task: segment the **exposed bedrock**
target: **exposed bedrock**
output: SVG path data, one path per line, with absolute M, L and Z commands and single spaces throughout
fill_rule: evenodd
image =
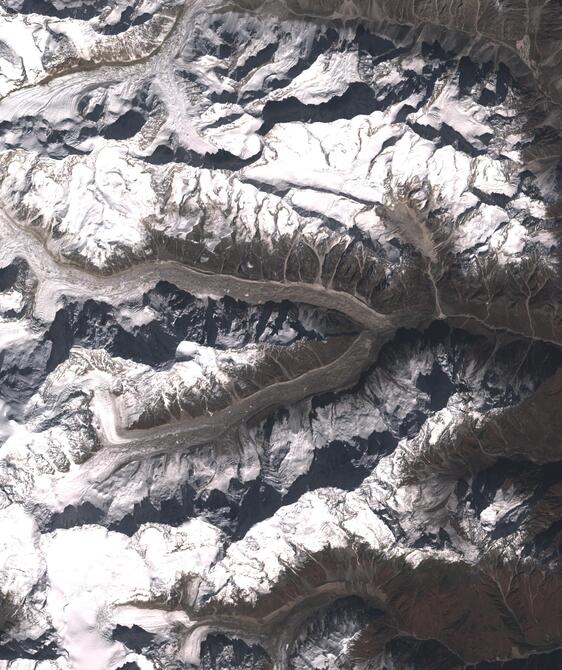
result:
M 442 2 L 426 2 L 422 0 L 355 0 L 343 6 L 333 0 L 285 0 L 276 5 L 276 11 L 282 8 L 301 17 L 336 18 L 348 20 L 358 19 L 370 23 L 385 21 L 403 26 L 417 27 L 427 25 L 437 27 L 458 47 L 464 40 L 471 39 L 475 52 L 497 49 L 506 61 L 518 66 L 518 75 L 526 73 L 539 81 L 557 102 L 562 101 L 562 89 L 556 70 L 560 63 L 559 41 L 561 32 L 559 10 L 559 3 L 553 0 L 545 3 L 528 2 L 517 0 L 510 2 L 489 0 L 479 3 L 472 2 L 457 6 Z M 261 0 L 236 0 L 236 6 L 246 9 L 262 11 L 272 6 Z
M 560 243 L 562 155 L 562 7 L 559 1 L 291 0 L 98 0 L 0 0 L 0 670 L 534 670 L 560 667 L 562 643 L 562 520 Z
M 544 107 L 546 99 L 513 76 L 507 66 L 431 41 L 424 33 L 402 35 L 382 24 L 371 29 L 323 24 L 267 14 L 218 13 L 209 17 L 195 3 L 191 23 L 177 28 L 176 39 L 184 39 L 180 52 L 159 55 L 154 64 L 173 57 L 170 76 L 153 76 L 151 60 L 124 79 L 80 89 L 75 123 L 55 105 L 41 106 L 40 117 L 21 117 L 17 92 L 4 107 L 6 142 L 4 196 L 14 222 L 39 235 L 55 258 L 75 263 L 92 272 L 111 274 L 147 261 L 172 260 L 206 273 L 228 275 L 246 280 L 298 284 L 348 294 L 399 325 L 413 313 L 419 319 L 463 314 L 492 326 L 559 341 L 558 213 L 556 202 L 558 136 Z M 311 77 L 337 71 L 330 90 L 310 88 Z M 76 86 L 71 79 L 49 84 L 51 99 Z M 209 99 L 210 86 L 220 95 L 229 90 L 236 100 L 219 102 Z M 190 99 L 191 108 L 171 108 L 171 94 Z M 61 195 L 54 210 L 46 199 L 48 183 Z M 303 54 L 296 64 L 288 49 L 301 38 Z M 67 187 L 85 196 L 81 205 L 63 196 Z M 349 149 L 344 151 L 329 130 L 334 123 Z M 225 113 L 230 120 L 236 107 L 241 121 L 216 125 Z M 265 40 L 273 34 L 277 40 L 260 50 L 251 40 Z M 302 175 L 291 170 L 298 160 L 307 166 Z M 26 92 L 20 103 L 28 108 L 35 103 Z M 171 163 L 160 150 L 175 147 Z M 447 179 L 451 170 L 458 176 L 454 188 Z M 127 216 L 115 202 L 122 196 Z M 283 86 L 267 84 L 286 76 Z M 260 97 L 243 98 L 254 89 Z M 234 162 L 223 162 L 229 151 Z M 309 145 L 306 157 L 299 150 Z
M 264 646 L 285 656 L 290 667 L 307 667 L 305 661 L 316 658 L 328 668 L 378 667 L 382 660 L 408 663 L 408 650 L 413 667 L 436 667 L 430 664 L 440 659 L 444 667 L 451 668 L 516 657 L 524 659 L 532 649 L 545 653 L 559 645 L 561 632 L 556 618 L 550 615 L 560 609 L 556 575 L 511 563 L 492 555 L 475 565 L 420 558 L 417 564 L 403 558 L 392 560 L 358 545 L 351 553 L 354 559 L 349 560 L 350 550 L 328 550 L 305 557 L 302 563 L 282 575 L 269 594 L 259 598 L 249 607 L 237 601 L 237 616 L 230 609 L 216 611 L 210 603 L 201 613 L 220 618 L 225 626 L 237 630 L 236 616 L 243 622 L 249 638 L 265 640 Z M 338 599 L 345 598 L 348 592 L 361 597 L 363 604 L 353 599 L 348 606 Z M 528 607 L 534 598 L 540 598 L 532 616 L 527 616 Z
M 543 453 L 551 442 L 537 430 L 534 453 L 521 447 L 523 440 L 490 441 L 478 448 L 480 435 L 505 425 L 526 426 L 524 419 L 508 423 L 510 416 L 524 416 L 528 407 L 541 406 L 540 415 L 534 419 L 548 430 L 556 431 L 556 406 L 537 402 L 556 382 L 561 357 L 557 347 L 507 338 L 493 340 L 435 323 L 427 332 L 403 331 L 381 348 L 373 365 L 352 389 L 318 395 L 295 405 L 287 405 L 243 430 L 240 435 L 185 450 L 167 447 L 167 452 L 138 463 L 139 451 L 130 452 L 132 462 L 102 484 L 91 481 L 90 490 L 99 493 L 78 508 L 75 503 L 55 514 L 49 523 L 53 527 L 66 527 L 105 519 L 106 492 L 119 485 L 145 494 L 131 509 L 112 502 L 107 514 L 112 528 L 131 534 L 148 521 L 163 521 L 177 525 L 193 515 L 203 515 L 235 539 L 242 537 L 254 524 L 267 518 L 282 506 L 295 503 L 304 492 L 328 486 L 352 491 L 377 469 L 379 462 L 399 447 L 381 473 L 407 485 L 435 476 L 444 477 L 445 490 L 453 490 L 457 478 L 468 477 L 502 459 L 535 459 L 540 463 L 557 460 L 556 451 Z M 428 499 L 420 504 L 420 509 L 431 508 L 433 498 L 428 491 Z M 99 472 L 94 460 L 91 473 Z M 185 431 L 194 424 L 187 421 Z

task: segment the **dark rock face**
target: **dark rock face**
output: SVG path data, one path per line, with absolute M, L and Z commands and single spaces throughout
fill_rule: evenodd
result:
M 229 298 L 201 300 L 166 283 L 162 283 L 137 301 L 114 306 L 93 300 L 68 304 L 57 312 L 53 321 L 48 327 L 32 321 L 30 331 L 30 342 L 23 351 L 6 348 L 0 352 L 0 387 L 4 399 L 15 412 L 24 405 L 54 369 L 67 359 L 72 348 L 103 349 L 117 356 L 157 368 L 171 364 L 175 360 L 177 347 L 183 340 L 219 349 L 239 348 L 252 343 L 272 343 L 286 346 L 303 340 L 322 340 L 329 334 L 353 332 L 356 327 L 336 314 L 323 314 L 304 306 L 300 307 L 287 301 L 280 304 L 270 302 L 262 306 L 252 306 Z M 13 264 L 0 271 L 1 291 L 17 288 L 25 294 L 25 284 L 17 265 Z M 14 318 L 19 315 L 11 309 L 6 316 Z M 42 337 L 32 337 L 32 332 L 42 332 Z M 306 325 L 301 322 L 300 311 L 304 314 Z
M 153 290 L 143 296 L 140 303 L 126 303 L 116 308 L 111 305 L 90 300 L 80 304 L 70 304 L 58 312 L 46 336 L 52 343 L 51 354 L 48 365 L 49 372 L 66 359 L 71 348 L 77 346 L 94 349 L 103 348 L 113 355 L 156 367 L 170 362 L 175 358 L 178 345 L 184 340 L 220 349 L 242 347 L 250 343 L 267 342 L 289 344 L 305 339 L 323 339 L 323 333 L 307 329 L 299 320 L 299 307 L 288 302 L 254 307 L 226 297 L 220 300 L 209 299 L 201 300 L 166 283 L 161 283 Z M 343 320 L 341 326 L 345 333 L 346 325 Z M 350 324 L 346 327 L 352 332 L 354 327 Z M 135 318 L 139 313 L 141 318 L 135 323 Z M 319 331 L 324 324 L 318 323 Z
M 34 640 L 30 639 L 24 640 L 10 640 L 4 644 L 0 644 L 0 660 L 7 661 L 13 661 L 19 659 L 28 659 L 38 661 L 44 661 L 55 660 L 60 656 L 57 644 L 52 635 L 44 634 L 38 639 Z
M 470 666 L 478 670 L 495 670 L 498 668 L 504 670 L 543 670 L 552 670 L 558 667 L 561 661 L 561 654 L 559 650 L 551 652 L 547 652 L 540 654 L 533 654 L 528 658 L 508 661 L 492 662 L 487 662 L 481 663 L 476 666 Z
M 302 628 L 293 644 L 290 656 L 289 667 L 300 670 L 315 664 L 330 668 L 352 669 L 356 666 L 354 660 L 347 652 L 349 644 L 360 632 L 366 625 L 381 616 L 382 612 L 369 607 L 358 598 L 350 598 L 336 601 L 323 613 L 316 614 L 315 618 L 305 624 Z
M 238 639 L 230 639 L 223 635 L 211 635 L 201 644 L 201 661 L 200 667 L 206 670 L 226 670 L 234 667 L 246 670 L 270 670 L 272 663 L 266 652 L 258 645 L 249 645 Z
M 0 7 L 10 14 L 34 14 L 61 19 L 71 19 L 89 21 L 103 15 L 103 10 L 108 14 L 107 9 L 118 3 L 101 0 L 93 0 L 86 2 L 79 0 L 71 0 L 67 2 L 60 0 L 4 0 L 0 3 Z M 136 25 L 140 25 L 153 17 L 151 13 L 143 12 L 138 9 L 142 4 L 138 0 L 134 0 L 118 10 L 117 15 L 111 22 L 102 22 L 97 28 L 101 33 L 109 35 L 117 35 Z
M 48 0 L 4 0 L 1 7 L 12 13 L 20 12 L 26 14 L 36 13 L 48 16 L 55 16 L 59 18 L 73 18 L 85 20 L 89 20 L 98 14 L 106 3 L 102 0 L 98 0 L 91 3 L 71 2 L 51 2 Z
M 473 406 L 479 410 L 489 412 L 515 407 L 561 367 L 560 351 L 554 346 L 537 343 L 530 347 L 524 342 L 494 342 L 436 322 L 426 332 L 400 331 L 394 339 L 382 347 L 377 361 L 353 390 L 316 396 L 302 406 L 280 410 L 255 427 L 255 435 L 260 445 L 260 475 L 249 481 L 231 478 L 226 489 L 200 488 L 197 462 L 206 463 L 214 452 L 215 445 L 190 452 L 191 470 L 189 476 L 170 497 L 156 498 L 146 497 L 122 518 L 108 523 L 111 529 L 132 536 L 146 523 L 155 522 L 178 526 L 193 517 L 205 518 L 225 532 L 234 541 L 241 539 L 253 525 L 270 517 L 281 507 L 295 503 L 305 492 L 333 486 L 342 491 L 353 491 L 376 470 L 377 464 L 396 449 L 399 440 L 415 438 L 428 420 L 446 407 L 451 399 L 462 394 L 466 408 Z M 492 503 L 509 472 L 505 464 L 497 464 L 475 476 L 464 499 L 477 515 Z M 286 449 L 276 443 L 286 427 L 297 422 L 308 435 L 315 446 L 305 472 L 284 474 L 290 461 Z M 378 429 L 350 424 L 348 432 L 339 439 L 318 441 L 326 428 L 325 416 L 347 413 L 361 401 Z M 66 528 L 93 523 L 103 523 L 104 513 L 89 502 L 77 508 L 71 505 L 51 518 L 49 528 Z M 450 542 L 446 531 L 442 528 L 435 533 L 422 534 L 412 542 L 414 547 L 443 546 Z M 513 533 L 516 527 L 506 518 L 506 528 L 492 531 L 491 538 Z M 518 375 L 505 382 L 512 361 L 520 361 Z M 404 407 L 391 404 L 392 411 L 384 407 L 385 396 L 400 399 Z M 532 496 L 544 496 L 551 484 L 543 482 Z M 529 512 L 532 497 L 520 505 L 521 513 Z M 513 464 L 520 477 L 529 466 Z M 407 377 L 404 373 L 407 361 L 414 361 Z M 547 469 L 556 482 L 555 472 L 550 464 Z
M 113 639 L 123 643 L 126 646 L 137 653 L 141 653 L 150 649 L 153 645 L 154 635 L 147 632 L 135 624 L 130 628 L 119 625 L 113 630 L 112 637 Z
M 239 0 L 235 3 L 171 0 L 0 0 L 0 665 L 47 670 L 540 670 L 562 666 L 562 412 L 562 342 L 560 248 L 562 157 L 562 18 L 560 2 L 354 0 Z

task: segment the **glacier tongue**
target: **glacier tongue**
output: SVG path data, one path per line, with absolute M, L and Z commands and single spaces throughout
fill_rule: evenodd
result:
M 562 662 L 560 548 L 562 523 L 560 233 L 562 19 L 556 0 L 539 5 L 518 0 L 476 2 L 263 0 L 0 0 L 0 670 L 325 670 L 558 668 Z

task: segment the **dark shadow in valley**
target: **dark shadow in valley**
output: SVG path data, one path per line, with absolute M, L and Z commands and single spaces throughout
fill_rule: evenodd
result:
M 37 662 L 55 660 L 59 658 L 60 654 L 54 637 L 52 633 L 46 633 L 36 639 L 10 639 L 0 642 L 0 660 L 5 661 L 15 661 L 19 659 L 33 660 Z
M 270 343 L 290 345 L 297 341 L 323 339 L 325 335 L 321 323 L 324 319 L 328 332 L 332 334 L 330 322 L 337 332 L 339 323 L 345 332 L 351 330 L 351 324 L 346 325 L 345 320 L 329 314 L 321 315 L 317 331 L 303 323 L 303 307 L 286 301 L 281 303 L 268 302 L 263 305 L 255 306 L 226 297 L 220 299 L 196 297 L 165 282 L 160 282 L 154 289 L 144 294 L 141 301 L 115 307 L 106 303 L 90 300 L 83 303 L 69 303 L 57 313 L 46 337 L 53 344 L 46 372 L 51 371 L 68 357 L 71 347 L 78 346 L 93 349 L 101 348 L 113 355 L 156 367 L 174 362 L 179 343 L 185 340 L 219 349 L 238 348 L 254 343 Z
M 399 330 L 393 339 L 382 347 L 374 364 L 351 390 L 328 393 L 313 397 L 302 419 L 313 430 L 323 411 L 330 408 L 329 415 L 345 412 L 358 401 L 366 403 L 379 413 L 379 419 L 386 423 L 386 430 L 372 432 L 367 439 L 354 434 L 313 449 L 307 471 L 290 480 L 282 487 L 275 483 L 285 455 L 271 450 L 272 430 L 288 420 L 293 408 L 280 409 L 265 419 L 259 433 L 262 444 L 261 471 L 255 481 L 243 482 L 236 478 L 231 479 L 227 490 L 201 489 L 194 480 L 186 480 L 176 494 L 167 500 L 146 498 L 136 504 L 129 514 L 110 524 L 112 529 L 132 536 L 143 523 L 155 522 L 178 526 L 190 518 L 201 517 L 220 528 L 231 541 L 239 540 L 257 523 L 270 517 L 282 507 L 297 501 L 304 493 L 326 487 L 353 491 L 375 470 L 380 459 L 392 452 L 402 437 L 413 438 L 429 417 L 446 406 L 453 395 L 460 392 L 477 404 L 483 412 L 516 404 L 529 395 L 562 364 L 560 350 L 550 345 L 516 340 L 498 341 L 450 327 L 440 320 L 424 331 Z M 68 527 L 94 521 L 103 523 L 103 513 L 90 506 L 81 508 L 70 507 L 51 519 L 50 527 Z M 468 503 L 481 510 L 494 495 L 502 480 L 493 477 L 493 469 L 488 473 L 480 473 L 473 483 Z M 419 538 L 419 546 L 441 548 L 451 545 L 447 532 L 443 528 L 439 533 Z M 379 389 L 384 388 L 387 395 L 395 393 L 400 393 L 401 403 L 387 410 Z M 389 529 L 401 535 L 399 524 L 389 517 Z M 538 488 L 530 502 L 542 495 Z M 226 321 L 225 333 L 232 328 Z M 550 485 L 544 481 L 541 491 Z

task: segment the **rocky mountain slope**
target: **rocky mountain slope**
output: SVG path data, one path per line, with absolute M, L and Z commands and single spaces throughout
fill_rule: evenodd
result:
M 558 0 L 433 0 L 0 0 L 0 670 L 526 670 L 559 668 L 562 663 L 562 331 L 560 253 L 562 154 L 562 6 Z

